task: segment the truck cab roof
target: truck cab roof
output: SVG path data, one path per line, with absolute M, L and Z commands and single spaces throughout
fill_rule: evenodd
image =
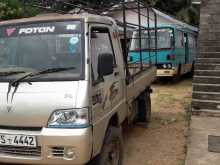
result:
M 85 14 L 62 14 L 50 13 L 52 14 L 48 14 L 38 15 L 34 17 L 29 18 L 17 19 L 5 21 L 0 22 L 0 26 L 16 24 L 29 23 L 45 21 L 58 21 L 76 19 L 82 19 L 86 22 L 90 22 L 99 23 L 107 24 L 111 25 L 116 24 L 114 20 L 110 17 L 97 15 L 84 13 Z

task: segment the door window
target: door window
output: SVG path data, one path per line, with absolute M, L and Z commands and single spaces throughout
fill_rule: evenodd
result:
M 189 38 L 189 48 L 195 48 L 196 47 L 195 40 L 193 35 L 190 35 Z
M 178 48 L 184 48 L 184 40 L 183 33 L 179 31 L 177 31 L 177 35 L 176 46 Z
M 92 74 L 93 80 L 94 81 L 95 81 L 99 79 L 98 70 L 98 59 L 99 55 L 104 53 L 111 54 L 114 56 L 114 63 L 115 61 L 115 57 L 111 38 L 110 33 L 108 28 L 96 27 L 95 27 L 91 29 L 91 52 L 92 66 L 93 76 Z

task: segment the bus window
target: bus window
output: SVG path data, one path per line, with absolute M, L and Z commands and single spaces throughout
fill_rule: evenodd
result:
M 157 34 L 157 49 L 170 49 L 174 46 L 172 45 L 174 38 L 173 40 L 174 35 L 173 34 L 173 30 L 169 28 L 164 28 L 162 29 L 158 29 Z M 135 33 L 134 31 L 133 38 L 131 43 L 130 50 L 133 51 L 140 50 L 139 45 L 139 34 L 137 30 Z M 142 37 L 141 41 L 142 41 L 141 49 L 149 49 L 148 31 L 146 30 L 142 30 Z M 150 49 L 155 49 L 155 30 L 150 30 Z
M 157 34 L 158 36 L 157 35 L 158 41 L 158 49 L 171 48 L 172 48 L 172 39 L 170 38 L 173 38 L 173 31 L 170 29 L 159 29 Z
M 178 48 L 184 48 L 184 39 L 183 32 L 177 31 L 176 47 Z
M 195 48 L 195 40 L 193 36 L 191 35 L 189 35 L 189 48 Z

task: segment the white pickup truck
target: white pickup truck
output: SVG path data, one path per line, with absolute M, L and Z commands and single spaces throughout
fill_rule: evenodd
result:
M 150 106 L 150 86 L 156 75 L 156 68 L 152 66 L 144 66 L 143 70 L 130 78 L 124 69 L 128 68 L 133 74 L 136 67 L 127 67 L 123 57 L 117 25 L 112 18 L 95 15 L 84 14 L 80 15 L 66 15 L 40 16 L 30 18 L 0 22 L 0 162 L 7 163 L 30 164 L 63 164 L 80 165 L 94 162 L 99 165 L 122 165 L 123 149 L 123 143 L 121 127 L 123 123 L 129 123 L 136 119 L 147 122 L 149 121 L 151 109 Z

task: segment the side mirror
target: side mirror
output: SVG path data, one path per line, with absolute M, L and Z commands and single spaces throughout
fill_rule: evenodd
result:
M 112 54 L 108 53 L 103 53 L 99 55 L 98 58 L 98 73 L 99 77 L 107 76 L 108 75 L 113 74 L 114 66 L 114 59 Z

